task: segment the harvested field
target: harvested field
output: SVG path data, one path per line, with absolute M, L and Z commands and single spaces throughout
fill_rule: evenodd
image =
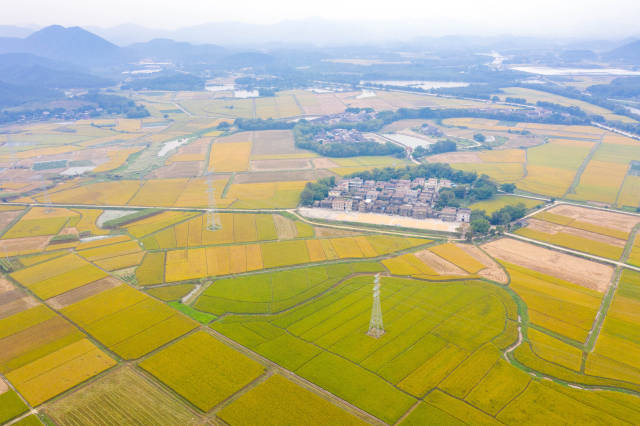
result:
M 482 248 L 493 257 L 571 282 L 602 292 L 606 291 L 611 284 L 611 279 L 613 272 L 612 267 L 548 249 L 524 242 L 508 238 L 504 238 L 483 245 Z
M 564 233 L 587 239 L 601 242 L 610 245 L 620 247 L 624 247 L 626 241 L 601 234 L 555 224 L 545 221 L 534 219 L 528 219 L 527 228 L 536 231 L 552 234 Z
M 428 266 L 434 270 L 440 275 L 467 275 L 467 273 L 463 270 L 454 264 L 442 258 L 431 251 L 426 249 L 414 253 L 414 255 Z
M 508 277 L 505 271 L 489 256 L 479 248 L 473 245 L 467 244 L 457 244 L 457 246 L 461 248 L 470 255 L 485 266 L 486 268 L 479 271 L 478 275 L 495 281 L 501 283 L 506 284 L 508 281 Z
M 280 160 L 257 160 L 251 161 L 250 169 L 253 171 L 278 170 L 293 170 L 298 169 L 303 170 L 312 168 L 310 161 L 306 159 L 284 159 Z
M 50 239 L 48 236 L 41 236 L 39 237 L 31 237 L 11 239 L 4 239 L 0 240 L 0 251 L 6 255 L 12 256 L 22 254 L 26 254 L 44 251 Z
M 296 229 L 295 222 L 281 215 L 276 214 L 272 216 L 275 224 L 278 236 L 278 239 L 292 239 L 296 237 L 297 233 Z
M 124 367 L 111 372 L 98 380 L 50 404 L 46 409 L 46 413 L 59 425 L 98 424 L 114 424 L 185 425 L 200 424 L 200 420 L 182 401 L 157 386 L 130 367 Z
M 268 130 L 253 132 L 253 144 L 251 152 L 252 156 L 281 154 L 290 154 L 298 151 L 295 146 L 292 131 L 288 130 Z
M 223 143 L 215 142 L 212 147 L 210 155 L 208 170 L 210 172 L 225 172 L 246 171 L 249 167 L 249 158 L 251 151 L 251 142 L 245 142 Z
M 19 216 L 22 212 L 21 210 L 16 210 L 18 211 L 6 211 L 0 212 L 0 231 L 4 230 L 11 222 Z
M 451 152 L 449 153 L 444 153 L 431 156 L 427 157 L 428 162 L 433 163 L 483 163 L 483 161 L 480 157 L 478 153 L 472 152 Z
M 613 212 L 581 207 L 577 206 L 561 204 L 550 209 L 547 212 L 568 217 L 578 221 L 589 222 L 595 225 L 604 226 L 627 232 L 630 232 L 634 226 L 640 222 L 640 217 Z
M 53 309 L 60 309 L 85 299 L 106 290 L 117 286 L 122 283 L 113 277 L 106 277 L 72 290 L 55 297 L 48 299 L 47 302 Z
M 185 178 L 196 177 L 202 175 L 205 163 L 204 161 L 186 161 L 182 162 L 175 162 L 159 168 L 150 173 L 146 178 L 151 179 Z

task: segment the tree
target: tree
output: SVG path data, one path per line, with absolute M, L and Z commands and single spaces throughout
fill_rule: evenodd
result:
M 490 228 L 490 224 L 488 220 L 484 218 L 478 218 L 473 220 L 472 220 L 470 224 L 472 230 L 474 234 L 479 234 L 483 235 L 487 233 L 488 232 Z
M 509 193 L 513 193 L 514 192 L 516 188 L 515 184 L 511 183 L 505 183 L 500 186 L 500 189 L 505 192 Z
M 473 139 L 478 142 L 483 143 L 485 142 L 486 138 L 483 134 L 479 133 L 477 133 L 473 135 Z

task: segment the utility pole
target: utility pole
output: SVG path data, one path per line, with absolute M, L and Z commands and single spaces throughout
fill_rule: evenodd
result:
M 380 296 L 380 275 L 381 274 L 377 273 L 374 280 L 373 293 L 373 302 L 370 322 L 369 327 L 367 334 L 372 337 L 377 338 L 381 337 L 385 333 L 382 316 Z

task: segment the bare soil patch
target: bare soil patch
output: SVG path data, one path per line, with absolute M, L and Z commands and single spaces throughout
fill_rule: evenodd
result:
M 455 244 L 467 253 L 486 266 L 486 268 L 478 272 L 478 275 L 497 282 L 505 284 L 508 282 L 508 277 L 504 269 L 500 267 L 500 265 L 484 252 L 482 250 L 475 246 L 467 244 Z
M 75 289 L 69 291 L 58 296 L 48 299 L 47 302 L 53 309 L 60 309 L 99 293 L 106 290 L 117 286 L 122 283 L 113 277 L 106 277 L 104 278 L 93 282 Z
M 275 160 L 257 160 L 251 161 L 251 170 L 257 171 L 270 170 L 281 170 L 304 169 L 311 169 L 311 165 L 308 159 L 277 159 Z
M 157 169 L 147 177 L 150 178 L 156 178 L 160 179 L 165 178 L 184 178 L 200 176 L 204 168 L 204 161 L 188 161 L 186 162 L 175 162 Z
M 18 211 L 8 211 L 0 213 L 0 230 L 2 230 L 10 224 L 15 218 L 19 216 L 22 212 L 21 210 L 16 210 Z
M 315 158 L 311 160 L 315 169 L 327 169 L 336 168 L 340 166 L 328 158 L 320 157 L 322 158 Z
M 278 214 L 274 214 L 273 217 L 279 239 L 292 239 L 296 237 L 297 233 L 295 222 L 283 216 Z
M 12 239 L 0 240 L 0 250 L 7 252 L 17 252 L 38 251 L 42 251 L 46 247 L 50 237 L 46 236 L 40 236 L 36 237 L 29 237 Z
M 0 394 L 1 394 L 5 393 L 8 389 L 8 386 L 6 382 L 3 381 L 5 380 L 0 379 Z
M 473 152 L 454 152 L 452 153 L 445 153 L 427 157 L 427 160 L 432 163 L 481 163 L 483 162 L 477 154 Z
M 427 249 L 424 249 L 413 254 L 428 266 L 435 270 L 438 274 L 443 275 L 469 275 L 464 270 L 440 257 L 435 254 Z
M 612 245 L 619 247 L 625 247 L 626 241 L 608 236 L 579 229 L 560 225 L 534 219 L 528 219 L 528 228 L 534 230 L 552 234 L 556 234 L 560 232 Z
M 492 256 L 501 260 L 546 274 L 551 275 L 582 286 L 602 292 L 606 291 L 610 285 L 613 272 L 612 267 L 524 242 L 509 238 L 503 238 L 483 245 L 482 248 Z
M 623 231 L 630 232 L 635 225 L 640 222 L 640 217 L 612 212 L 567 205 L 558 205 L 548 210 L 549 213 L 556 214 L 573 218 L 579 221 L 588 222 L 593 224 Z
M 268 130 L 264 131 L 256 131 L 253 135 L 253 141 L 251 155 L 291 154 L 297 152 L 294 141 L 293 134 L 290 130 Z

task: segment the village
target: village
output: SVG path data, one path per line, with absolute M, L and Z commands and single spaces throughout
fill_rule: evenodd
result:
M 470 223 L 471 210 L 467 208 L 445 207 L 440 210 L 436 209 L 440 189 L 453 187 L 452 182 L 446 179 L 429 178 L 402 179 L 393 179 L 386 181 L 364 180 L 358 177 L 338 181 L 325 199 L 314 202 L 313 207 L 344 211 L 364 212 L 411 217 L 417 219 L 437 218 L 447 222 L 453 222 Z

